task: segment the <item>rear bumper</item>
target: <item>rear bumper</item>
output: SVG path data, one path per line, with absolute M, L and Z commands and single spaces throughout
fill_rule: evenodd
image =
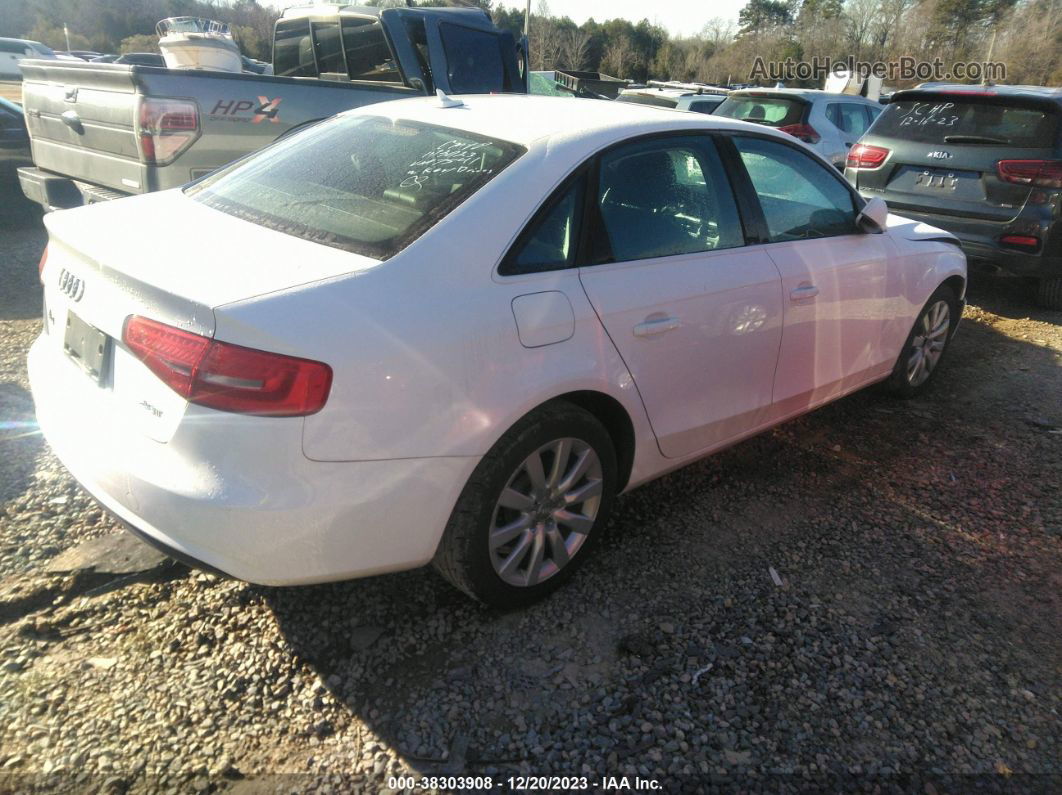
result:
M 23 167 L 18 169 L 18 179 L 24 195 L 29 199 L 41 205 L 47 211 L 66 209 L 100 201 L 106 201 L 131 195 L 65 177 L 33 167 Z
M 345 579 L 417 567 L 431 561 L 456 499 L 479 459 L 460 457 L 325 463 L 311 461 L 301 454 L 302 421 L 226 414 L 191 406 L 170 442 L 158 443 L 134 429 L 109 396 L 42 336 L 30 349 L 28 368 L 40 428 L 59 459 L 93 497 L 137 533 L 173 557 L 244 580 L 267 585 L 292 585 Z
M 890 207 L 891 211 L 898 215 L 946 230 L 958 238 L 963 250 L 971 264 L 989 264 L 1015 275 L 1038 278 L 1062 276 L 1062 225 L 1047 218 L 1042 220 L 1032 217 L 1027 219 L 1022 215 L 1004 223 L 919 212 L 901 207 Z M 1017 223 L 1034 225 L 1042 242 L 1037 252 L 1027 252 L 999 244 L 999 238 L 1007 234 L 1013 234 Z

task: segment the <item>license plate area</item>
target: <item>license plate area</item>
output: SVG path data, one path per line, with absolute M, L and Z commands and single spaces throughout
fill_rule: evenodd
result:
M 890 189 L 912 193 L 927 194 L 967 201 L 983 201 L 985 197 L 981 172 L 958 170 L 942 168 L 905 166 L 890 183 Z
M 68 311 L 64 337 L 64 352 L 98 383 L 102 383 L 110 350 L 110 338 L 105 334 L 84 321 L 73 312 Z

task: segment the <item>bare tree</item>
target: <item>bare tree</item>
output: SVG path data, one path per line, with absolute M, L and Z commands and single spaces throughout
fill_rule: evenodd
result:
M 586 68 L 589 57 L 590 35 L 581 29 L 575 28 L 565 32 L 561 37 L 559 60 L 561 67 L 572 70 L 582 70 Z

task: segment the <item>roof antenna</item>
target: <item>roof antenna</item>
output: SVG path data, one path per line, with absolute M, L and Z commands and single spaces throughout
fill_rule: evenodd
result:
M 438 99 L 438 106 L 442 108 L 462 107 L 464 104 L 462 100 L 450 97 L 440 89 L 436 88 L 436 95 Z

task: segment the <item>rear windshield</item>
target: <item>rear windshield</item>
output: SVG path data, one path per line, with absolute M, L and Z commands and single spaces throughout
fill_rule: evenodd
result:
M 944 97 L 928 97 L 924 99 L 906 99 L 889 104 L 871 127 L 870 134 L 878 136 L 895 137 L 922 143 L 1002 145 L 1027 148 L 1052 148 L 1058 137 L 1058 114 L 1047 110 L 981 98 L 963 99 Z
M 724 100 L 715 111 L 715 115 L 760 123 L 770 126 L 777 127 L 800 123 L 803 119 L 805 103 L 795 99 L 780 97 L 756 96 L 730 96 Z
M 669 108 L 673 108 L 677 107 L 677 100 L 673 98 L 661 95 L 621 94 L 616 100 L 620 102 L 649 105 Z
M 440 126 L 368 116 L 337 117 L 285 140 L 186 189 L 187 194 L 213 208 L 287 234 L 380 259 L 391 257 L 434 225 L 525 151 L 518 145 Z

